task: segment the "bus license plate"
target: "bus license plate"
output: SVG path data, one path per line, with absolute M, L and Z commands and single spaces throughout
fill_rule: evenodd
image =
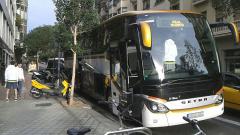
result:
M 192 119 L 200 117 L 203 117 L 204 116 L 204 112 L 202 111 L 200 112 L 193 113 L 187 114 L 188 119 L 189 118 Z

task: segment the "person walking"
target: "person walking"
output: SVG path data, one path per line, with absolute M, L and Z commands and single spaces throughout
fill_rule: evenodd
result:
M 3 63 L 1 63 L 0 72 L 0 77 L 1 83 L 4 87 L 5 83 L 4 74 L 5 68 L 5 64 Z
M 19 97 L 22 98 L 23 98 L 22 94 L 23 92 L 23 88 L 25 80 L 24 74 L 23 70 L 22 65 L 21 63 L 18 63 L 17 68 L 16 66 L 18 73 L 18 87 L 17 88 Z
M 18 71 L 14 64 L 16 62 L 12 61 L 11 60 L 10 65 L 9 64 L 5 71 L 5 79 L 7 91 L 6 92 L 6 100 L 8 103 L 9 99 L 9 92 L 10 90 L 14 90 L 15 96 L 14 100 L 17 101 L 17 87 L 18 83 L 17 85 L 18 81 Z

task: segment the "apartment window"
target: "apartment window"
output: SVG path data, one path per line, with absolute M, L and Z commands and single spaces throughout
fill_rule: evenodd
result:
M 117 4 L 121 1 L 119 0 L 113 0 L 113 6 L 117 6 Z
M 200 13 L 206 17 L 207 17 L 207 11 L 204 11 Z
M 110 9 L 113 5 L 113 0 L 109 0 L 108 2 L 108 6 Z
M 127 7 L 123 7 L 118 9 L 118 14 L 120 14 L 122 12 L 122 13 L 127 12 Z M 122 8 L 122 11 L 121 10 Z
M 122 13 L 127 12 L 127 7 L 122 7 Z
M 136 12 L 137 8 L 137 4 L 135 4 L 134 6 L 133 4 L 133 8 Z
M 165 0 L 156 0 L 155 2 L 155 6 L 159 4 Z
M 232 50 L 225 50 L 224 52 L 226 67 L 226 72 L 229 72 L 234 73 L 240 75 L 240 49 L 234 49 Z
M 0 39 L 2 37 L 3 29 L 3 13 L 1 7 L 0 8 Z
M 216 22 L 223 22 L 223 17 L 217 17 L 216 20 Z
M 143 0 L 143 10 L 146 10 L 150 8 L 150 0 Z
M 180 4 L 178 3 L 176 4 L 174 4 L 170 6 L 170 9 L 173 10 L 179 10 L 180 8 Z
M 133 9 L 135 12 L 137 9 L 137 1 L 135 2 L 131 2 Z

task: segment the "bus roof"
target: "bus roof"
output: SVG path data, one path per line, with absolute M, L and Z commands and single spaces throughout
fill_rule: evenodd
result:
M 194 14 L 198 14 L 200 13 L 193 12 L 189 10 L 145 10 L 141 11 L 132 11 L 126 12 L 122 14 L 117 15 L 103 22 L 102 24 L 104 24 L 116 18 L 127 16 L 132 16 L 144 14 L 148 14 L 161 13 L 185 13 Z
M 104 25 L 107 23 L 108 23 L 117 18 L 125 17 L 129 16 L 133 16 L 145 14 L 149 14 L 164 13 L 184 13 L 195 14 L 199 14 L 200 16 L 200 13 L 193 12 L 189 10 L 144 10 L 142 11 L 130 11 L 120 14 L 117 15 L 104 21 L 101 23 L 99 23 L 101 24 L 95 27 L 98 27 Z M 90 31 L 85 31 L 81 33 L 81 34 L 89 32 Z

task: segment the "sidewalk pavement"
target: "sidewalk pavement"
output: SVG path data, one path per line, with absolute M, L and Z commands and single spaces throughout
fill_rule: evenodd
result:
M 91 129 L 91 132 L 86 135 L 102 135 L 108 131 L 115 130 L 119 129 L 119 123 L 114 120 L 109 119 L 103 115 L 91 108 L 91 106 L 82 102 L 76 98 L 75 101 L 75 105 L 69 107 L 65 105 L 65 99 L 58 97 L 42 98 L 38 100 L 30 97 L 28 93 L 31 86 L 30 80 L 32 75 L 26 74 L 26 88 L 23 100 L 13 101 L 13 92 L 9 102 L 5 102 L 5 92 L 6 90 L 2 87 L 0 87 L 0 109 L 1 107 L 0 116 L 0 134 L 3 135 L 62 135 L 66 135 L 68 128 L 76 128 L 87 127 Z

